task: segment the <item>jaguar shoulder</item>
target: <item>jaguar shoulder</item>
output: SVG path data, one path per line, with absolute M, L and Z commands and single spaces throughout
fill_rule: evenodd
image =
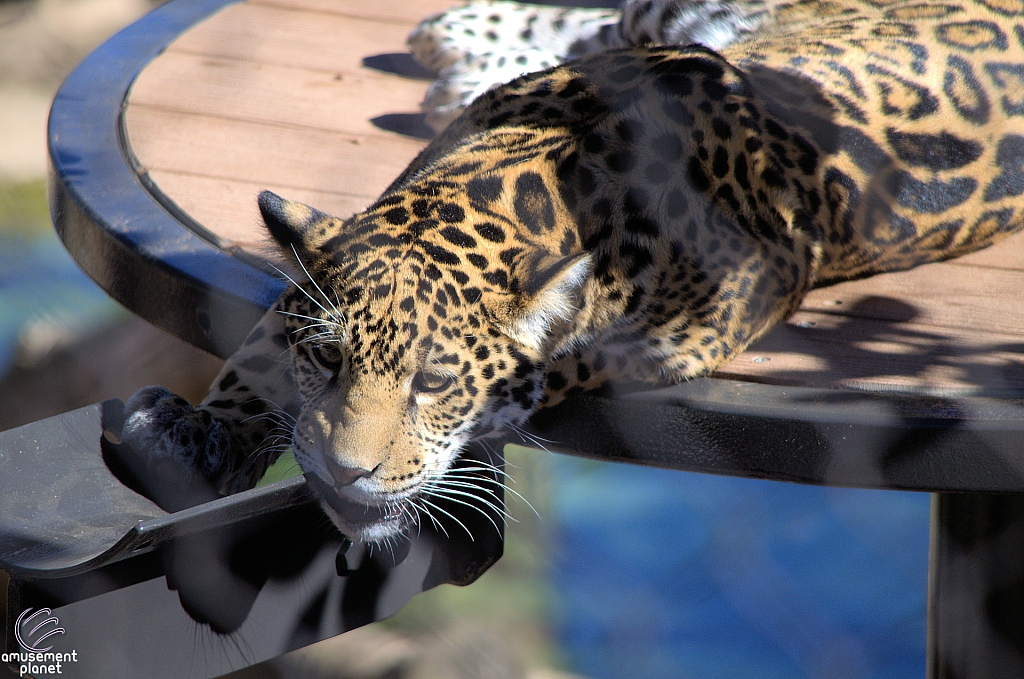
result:
M 627 4 L 619 39 L 636 44 L 589 54 L 486 91 L 434 140 L 372 206 L 344 220 L 264 192 L 258 202 L 269 233 L 293 262 L 297 281 L 264 317 L 195 412 L 153 387 L 130 402 L 126 437 L 197 468 L 226 492 L 252 485 L 286 443 L 342 531 L 361 540 L 382 540 L 403 532 L 427 508 L 422 499 L 458 488 L 446 472 L 468 441 L 502 433 L 572 393 L 618 379 L 674 382 L 709 374 L 790 313 L 813 286 L 961 255 L 1024 227 L 1024 4 L 1002 0 L 937 4 L 833 1 L 784 3 L 636 2 Z M 642 44 L 665 39 L 663 28 L 688 11 L 732 26 L 718 48 Z M 204 437 L 210 427 L 197 411 L 224 428 L 212 448 Z M 422 30 L 457 31 L 463 25 L 441 18 Z M 461 21 L 502 22 L 461 10 Z M 173 422 L 183 431 L 170 435 L 153 423 Z

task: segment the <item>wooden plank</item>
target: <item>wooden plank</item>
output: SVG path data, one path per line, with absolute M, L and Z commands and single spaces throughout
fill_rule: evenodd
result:
M 127 136 L 138 158 L 147 170 L 168 170 L 252 183 L 358 195 L 379 195 L 424 146 L 422 142 L 397 138 L 363 137 L 328 131 L 194 115 L 137 105 L 126 110 Z
M 418 105 L 426 89 L 425 82 L 375 72 L 364 68 L 347 71 L 310 69 L 169 51 L 157 59 L 140 75 L 133 87 L 130 98 L 132 108 L 141 105 L 195 114 L 316 128 L 360 135 L 394 135 L 370 121 L 388 115 L 394 120 L 405 119 L 426 129 Z
M 955 266 L 980 266 L 1018 270 L 1024 270 L 1024 232 L 1008 237 L 992 246 L 971 254 L 954 260 L 950 260 L 949 264 Z
M 777 384 L 890 391 L 894 390 L 942 396 L 965 395 L 1019 396 L 1024 390 L 1024 341 L 1019 334 L 1009 335 L 968 328 L 944 330 L 912 323 L 878 321 L 803 311 L 799 311 L 790 321 L 779 326 L 720 370 L 717 376 Z
M 372 195 L 356 195 L 310 190 L 287 185 L 247 182 L 162 170 L 152 170 L 149 176 L 167 196 L 199 223 L 233 245 L 257 253 L 264 245 L 264 234 L 256 202 L 257 194 L 263 190 L 270 190 L 288 198 L 309 204 L 325 212 L 344 218 L 364 208 L 378 196 Z
M 462 4 L 454 0 L 417 0 L 413 3 L 406 0 L 374 0 L 370 2 L 363 0 L 248 0 L 249 4 L 267 5 L 281 8 L 323 12 L 353 17 L 367 18 L 383 21 L 408 23 L 413 27 L 428 16 Z
M 814 290 L 805 299 L 801 310 L 832 315 L 870 319 L 888 322 L 909 323 L 930 327 L 1012 334 L 1019 333 L 1024 326 L 1024 308 L 1017 301 L 1024 286 L 1024 271 L 965 265 L 954 268 L 948 263 L 934 263 L 903 272 L 886 274 Z
M 246 3 L 230 7 L 186 33 L 142 72 L 133 87 L 126 116 L 127 136 L 137 157 L 166 196 L 220 237 L 246 248 L 262 239 L 253 197 L 265 187 L 343 217 L 367 205 L 397 176 L 425 143 L 383 130 L 370 121 L 378 116 L 405 117 L 413 122 L 427 83 L 362 67 L 362 55 L 378 53 L 383 46 L 402 51 L 408 28 L 344 15 L 357 4 L 340 2 L 341 13 L 302 11 Z M 361 15 L 370 16 L 378 9 L 362 8 Z M 408 6 L 409 18 L 420 10 Z
M 241 3 L 229 7 L 185 33 L 168 47 L 168 51 L 188 52 L 203 55 L 324 70 L 352 70 L 360 67 L 364 57 L 386 53 L 407 52 L 404 42 L 411 26 L 325 13 L 285 9 L 271 6 Z
M 986 251 L 988 261 L 1004 263 L 1004 267 L 979 266 L 977 255 L 813 290 L 807 297 L 798 313 L 728 364 L 719 375 L 775 383 L 881 390 L 892 389 L 937 394 L 1021 394 L 1024 390 L 1024 344 L 1019 335 L 1024 325 L 1024 311 L 1015 301 L 1024 285 L 1024 272 L 1006 267 L 1004 262 L 1016 256 L 1018 235 Z

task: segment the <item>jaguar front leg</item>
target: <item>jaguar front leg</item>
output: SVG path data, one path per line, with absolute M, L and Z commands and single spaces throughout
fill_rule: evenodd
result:
M 299 408 L 298 394 L 292 377 L 288 342 L 279 303 L 275 303 L 251 332 L 239 350 L 228 359 L 203 401 L 196 407 L 163 387 L 152 386 L 139 390 L 126 403 L 122 438 L 151 475 L 167 477 L 169 482 L 211 487 L 221 494 L 229 494 L 253 487 L 291 441 L 292 427 Z

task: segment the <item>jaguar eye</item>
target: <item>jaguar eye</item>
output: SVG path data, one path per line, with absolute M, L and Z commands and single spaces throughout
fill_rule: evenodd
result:
M 311 355 L 315 362 L 319 364 L 324 369 L 333 373 L 337 373 L 343 365 L 344 359 L 343 355 L 339 347 L 334 343 L 315 344 L 310 351 Z
M 452 375 L 434 372 L 420 371 L 414 376 L 412 384 L 412 389 L 417 392 L 422 393 L 437 393 L 443 391 L 452 385 L 455 380 Z

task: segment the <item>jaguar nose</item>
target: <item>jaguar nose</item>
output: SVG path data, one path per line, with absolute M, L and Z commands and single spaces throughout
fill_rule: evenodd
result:
M 335 487 L 338 488 L 350 485 L 360 478 L 368 477 L 374 473 L 380 465 L 372 469 L 367 469 L 359 467 L 350 467 L 344 466 L 331 459 L 327 459 L 327 466 L 331 475 L 334 480 Z

